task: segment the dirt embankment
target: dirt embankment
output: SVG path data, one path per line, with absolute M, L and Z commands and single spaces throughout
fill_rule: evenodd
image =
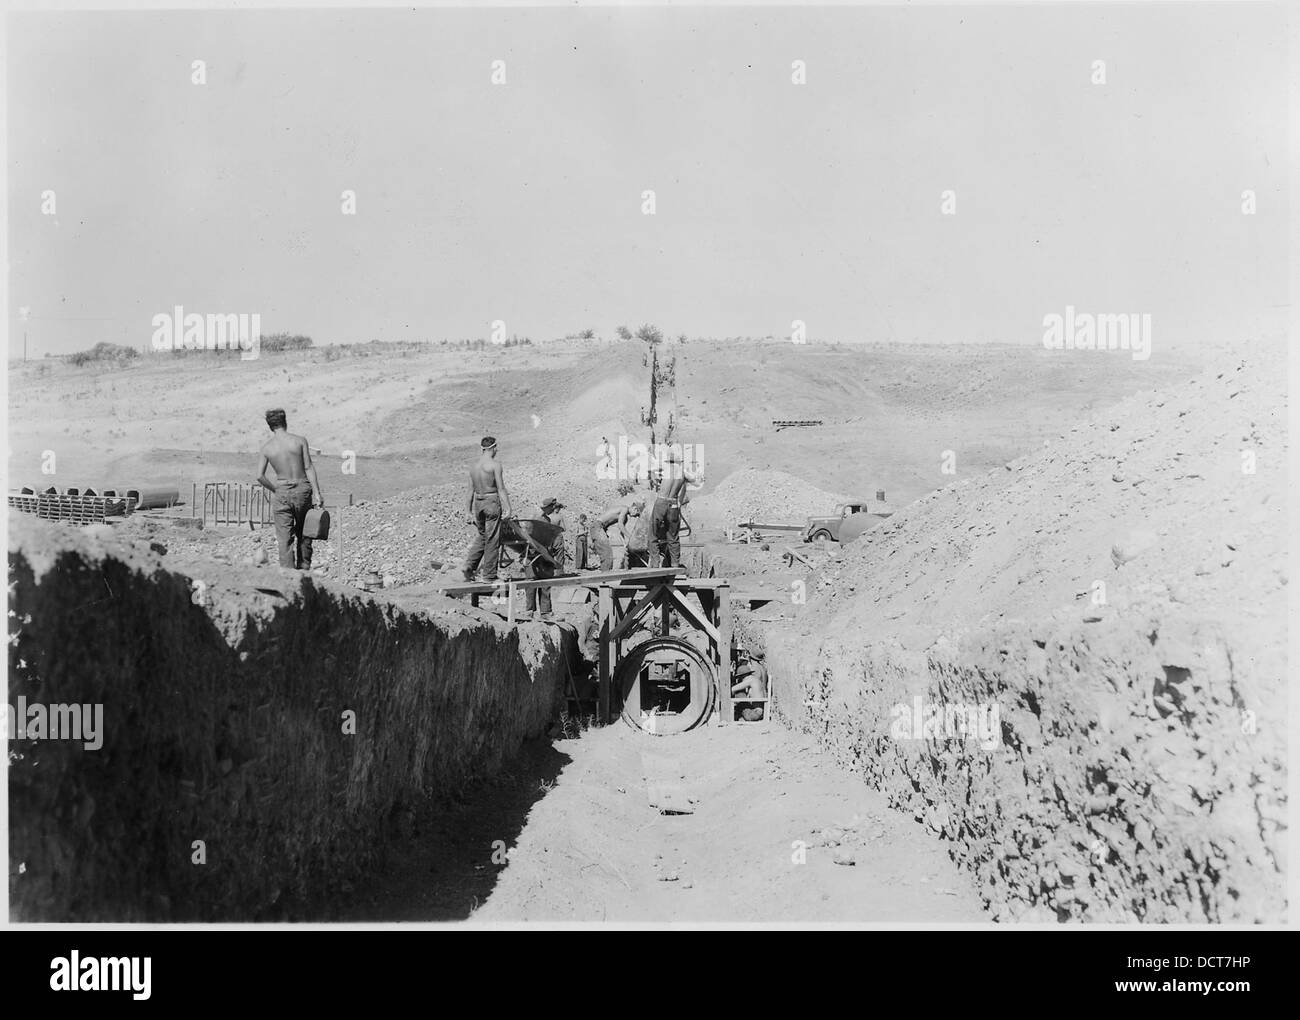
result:
M 409 829 L 415 803 L 456 793 L 469 780 L 495 772 L 527 739 L 544 733 L 560 703 L 567 665 L 577 653 L 571 631 L 538 625 L 513 628 L 439 597 L 407 605 L 382 603 L 327 582 L 281 571 L 191 563 L 167 568 L 146 544 L 127 545 L 97 529 L 78 531 L 16 518 L 11 521 L 9 705 L 103 705 L 98 749 L 70 739 L 11 739 L 10 886 L 14 917 L 24 920 L 151 920 L 275 918 L 293 912 L 293 904 L 338 886 L 376 859 L 388 835 Z
M 771 628 L 766 636 L 779 709 L 905 810 L 952 842 L 952 855 L 975 872 L 993 915 L 1007 919 L 1277 922 L 1285 913 L 1286 444 L 1284 371 L 1263 363 L 1232 367 L 1160 393 L 1138 395 L 1045 450 L 922 499 L 844 551 L 843 561 L 811 579 L 809 604 L 796 622 Z

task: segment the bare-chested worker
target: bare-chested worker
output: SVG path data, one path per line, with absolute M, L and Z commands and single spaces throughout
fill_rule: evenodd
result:
M 744 657 L 733 676 L 734 682 L 731 689 L 731 695 L 743 719 L 750 722 L 756 722 L 762 719 L 765 713 L 765 702 L 752 703 L 748 699 L 766 699 L 768 695 L 768 672 L 762 661 L 763 653 L 756 651 Z
M 628 516 L 623 526 L 625 541 L 624 565 L 628 568 L 640 568 L 648 566 L 650 525 L 649 515 L 644 512 L 644 497 L 634 500 L 628 507 Z
M 651 526 L 653 538 L 650 561 L 651 566 L 676 566 L 681 564 L 679 534 L 682 507 L 689 501 L 689 493 L 686 488 L 687 482 L 695 481 L 697 476 L 684 465 L 680 451 L 675 447 L 671 447 L 666 454 L 666 463 L 661 467 L 662 479 L 652 513 Z
M 620 541 L 624 541 L 624 536 L 628 513 L 627 506 L 619 505 L 607 509 L 602 513 L 591 520 L 590 539 L 592 548 L 599 557 L 600 571 L 613 571 L 614 564 L 612 547 L 609 537 L 610 528 L 617 526 Z
M 274 409 L 266 412 L 265 419 L 273 434 L 261 447 L 257 481 L 273 495 L 273 518 L 277 539 L 280 566 L 310 571 L 312 556 L 312 539 L 303 537 L 303 525 L 307 512 L 313 505 L 320 507 L 325 504 L 312 460 L 308 442 L 304 437 L 287 432 L 287 419 L 284 409 Z M 273 484 L 266 476 L 268 465 L 274 469 L 276 478 Z
M 512 515 L 509 494 L 505 486 L 501 464 L 497 457 L 497 445 L 494 437 L 488 436 L 481 439 L 481 454 L 471 467 L 466 507 L 468 522 L 478 530 L 468 550 L 462 570 L 465 580 L 492 583 L 496 582 L 500 561 L 500 532 L 501 520 Z

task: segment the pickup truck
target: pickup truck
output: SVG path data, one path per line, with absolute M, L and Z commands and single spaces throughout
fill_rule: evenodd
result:
M 801 538 L 806 542 L 817 542 L 840 541 L 841 528 L 847 519 L 856 514 L 871 513 L 879 519 L 890 515 L 886 513 L 880 513 L 872 509 L 881 504 L 865 500 L 845 503 L 840 505 L 833 516 L 809 517 Z

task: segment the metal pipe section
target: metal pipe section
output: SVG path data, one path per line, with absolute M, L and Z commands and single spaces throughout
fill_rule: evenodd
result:
M 615 669 L 615 683 L 623 698 L 622 718 L 630 725 L 653 735 L 670 735 L 689 731 L 707 720 L 714 706 L 716 694 L 714 669 L 705 654 L 685 640 L 669 637 L 657 637 L 644 642 L 628 652 Z

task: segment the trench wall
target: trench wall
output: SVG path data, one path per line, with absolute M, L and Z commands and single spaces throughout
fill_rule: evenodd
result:
M 274 568 L 201 563 L 177 569 L 144 546 L 119 545 L 103 528 L 81 530 L 11 519 L 9 704 L 103 704 L 102 747 L 94 751 L 73 740 L 10 740 L 10 895 L 13 920 L 105 920 L 266 919 L 284 916 L 285 906 L 336 887 L 378 857 L 388 836 L 408 824 L 416 804 L 428 804 L 499 768 L 527 739 L 543 735 L 562 701 L 566 669 L 578 652 L 571 631 L 540 626 L 509 628 L 495 618 L 436 596 L 411 605 L 376 600 L 352 589 Z
M 1191 615 L 1137 611 L 1100 624 L 1060 618 L 962 632 L 936 641 L 870 640 L 865 633 L 814 636 L 791 627 L 768 629 L 765 637 L 778 713 L 789 726 L 811 733 L 846 766 L 858 771 L 894 804 L 949 842 L 953 857 L 971 871 L 995 919 L 1020 921 L 1277 922 L 1285 918 L 1285 664 L 1260 660 L 1238 641 L 1231 626 Z M 966 735 L 940 721 L 924 727 L 932 705 L 979 706 L 986 731 L 996 705 L 996 741 Z

